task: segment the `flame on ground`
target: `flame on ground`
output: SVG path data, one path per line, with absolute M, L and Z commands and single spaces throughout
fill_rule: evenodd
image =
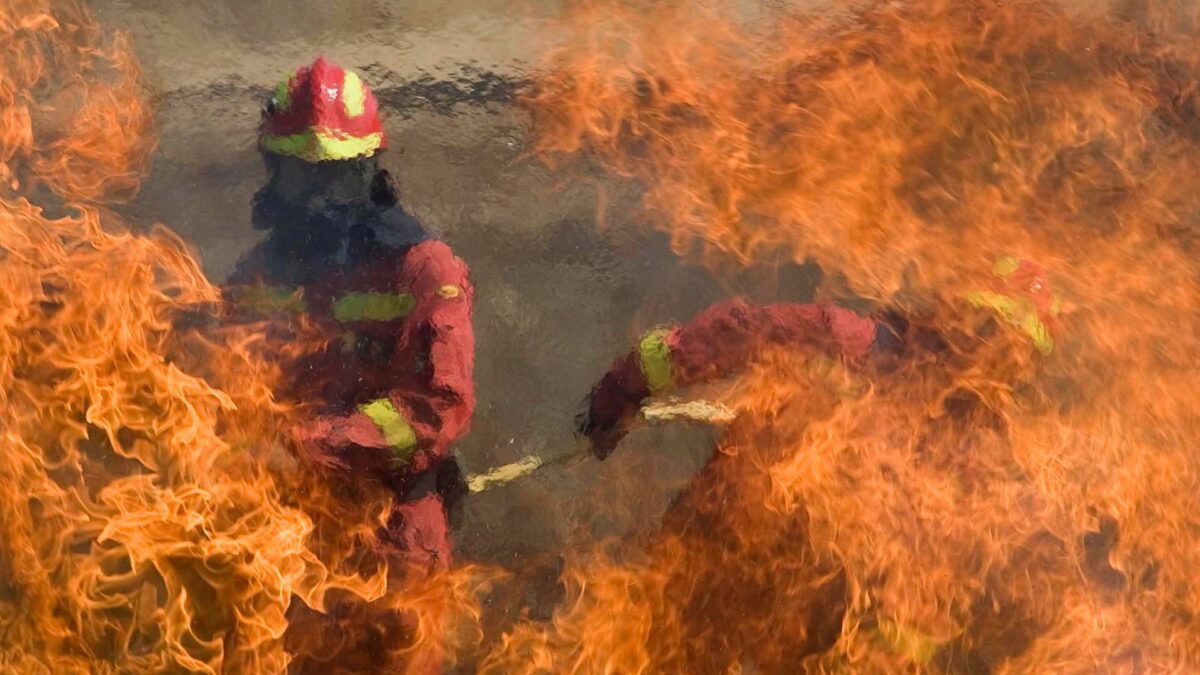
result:
M 321 611 L 357 612 L 379 622 L 405 620 L 373 656 L 372 667 L 383 668 L 442 638 L 430 632 L 445 617 L 474 625 L 476 578 L 470 569 L 416 580 L 372 553 L 377 521 L 388 505 L 384 491 L 330 485 L 294 459 L 285 430 L 297 412 L 271 395 L 300 339 L 279 344 L 267 326 L 229 326 L 210 320 L 218 311 L 219 291 L 207 281 L 186 245 L 163 227 L 135 235 L 100 204 L 134 195 L 154 144 L 137 64 L 123 35 L 105 32 L 73 1 L 10 0 L 0 4 L 0 221 L 0 615 L 0 671 L 17 673 L 126 672 L 265 673 L 304 668 L 319 657 L 318 672 L 362 671 L 342 649 L 381 629 L 367 622 L 311 621 Z M 48 197 L 43 186 L 57 194 L 62 217 L 51 217 L 28 199 Z M 334 635 L 339 643 L 314 641 L 317 634 Z
M 742 413 L 713 460 L 651 537 L 582 556 L 566 575 L 569 597 L 552 622 L 517 625 L 484 665 L 494 673 L 811 672 L 1193 672 L 1200 669 L 1200 588 L 1194 571 L 1200 563 L 1199 379 L 1200 309 L 1195 222 L 1200 196 L 1192 183 L 1200 157 L 1195 82 L 1200 81 L 1195 18 L 1142 2 L 1090 14 L 1039 0 L 860 2 L 854 9 L 820 14 L 776 8 L 755 15 L 721 4 L 584 2 L 568 16 L 566 45 L 551 55 L 527 104 L 538 127 L 537 149 L 552 165 L 584 151 L 606 171 L 641 182 L 647 221 L 669 234 L 677 251 L 715 266 L 751 262 L 781 249 L 815 262 L 880 308 L 900 313 L 911 326 L 904 356 L 830 367 L 803 353 L 769 352 L 739 381 L 729 402 Z M 991 261 L 1006 254 L 1039 260 L 1064 299 L 1052 354 L 1040 356 L 1017 330 L 961 302 L 961 294 L 987 282 Z

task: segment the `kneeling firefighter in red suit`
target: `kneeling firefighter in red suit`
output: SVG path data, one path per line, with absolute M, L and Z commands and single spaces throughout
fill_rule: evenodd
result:
M 976 289 L 960 295 L 961 307 L 938 307 L 933 314 L 886 312 L 870 318 L 833 304 L 779 303 L 761 306 L 735 300 L 716 304 L 687 323 L 647 333 L 632 351 L 617 359 L 591 392 L 579 429 L 599 458 L 609 457 L 632 425 L 645 399 L 661 397 L 675 389 L 726 378 L 749 366 L 765 347 L 778 346 L 815 353 L 814 365 L 829 357 L 844 362 L 850 373 L 870 377 L 905 363 L 943 369 L 973 362 L 975 350 L 1019 348 L 1009 363 L 1038 363 L 1041 359 L 1025 360 L 1025 345 L 1044 356 L 1052 352 L 1059 304 L 1039 265 L 1007 256 L 998 260 Z M 768 440 L 762 455 L 717 452 L 664 514 L 662 529 L 679 547 L 671 548 L 663 592 L 678 603 L 691 640 L 673 654 L 678 672 L 727 672 L 751 662 L 757 673 L 796 673 L 805 658 L 826 653 L 841 637 L 848 600 L 847 579 L 840 561 L 804 546 L 808 525 L 806 511 L 763 516 L 763 497 L 773 489 L 770 473 L 755 465 L 775 458 Z M 966 670 L 985 672 L 1028 643 L 1003 637 L 978 643 L 936 643 L 915 629 L 878 620 L 875 626 L 864 625 L 881 648 L 906 655 L 917 663 L 969 664 Z M 971 618 L 973 635 L 995 637 L 996 615 L 1016 626 L 1028 626 L 1037 620 L 1036 607 L 1018 595 L 990 597 Z M 1041 549 L 1034 545 L 1029 556 L 1015 556 L 997 578 L 1024 578 L 1026 571 L 1042 564 Z M 1012 324 L 1007 340 L 991 340 L 998 323 Z M 1010 374 L 1017 381 L 1031 374 L 1018 368 Z M 944 325 L 942 308 L 953 316 L 953 325 Z M 966 410 L 946 412 L 970 420 Z M 756 431 L 770 439 L 770 429 Z
M 316 404 L 317 413 L 296 432 L 309 454 L 321 466 L 344 478 L 382 482 L 395 493 L 394 506 L 378 536 L 386 555 L 407 568 L 446 569 L 452 561 L 446 513 L 465 489 L 449 447 L 467 431 L 475 403 L 473 379 L 474 340 L 471 321 L 473 293 L 466 264 L 402 209 L 387 173 L 379 167 L 379 153 L 387 146 L 374 95 L 356 74 L 319 57 L 311 66 L 298 69 L 277 85 L 264 110 L 259 142 L 268 170 L 268 183 L 254 198 L 252 223 L 268 237 L 240 262 L 225 291 L 232 314 L 247 318 L 303 315 L 327 334 L 326 346 L 300 358 L 281 397 Z M 441 670 L 440 645 L 434 644 L 398 667 L 405 672 L 437 673 Z

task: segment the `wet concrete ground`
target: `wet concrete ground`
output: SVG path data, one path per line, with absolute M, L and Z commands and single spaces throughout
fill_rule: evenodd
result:
M 456 449 L 467 472 L 478 472 L 548 448 L 558 452 L 572 446 L 573 420 L 592 384 L 636 336 L 658 324 L 687 318 L 714 300 L 739 291 L 761 300 L 807 298 L 815 281 L 812 270 L 790 264 L 747 272 L 721 282 L 705 270 L 682 265 L 661 240 L 635 224 L 636 193 L 580 166 L 553 174 L 526 155 L 531 131 L 528 116 L 515 105 L 515 94 L 530 75 L 531 64 L 553 38 L 537 22 L 557 10 L 551 1 L 424 0 L 406 2 L 377 0 L 94 0 L 101 21 L 129 31 L 157 101 L 160 145 L 140 196 L 123 210 L 137 222 L 164 222 L 193 243 L 213 281 L 221 281 L 260 235 L 250 228 L 248 203 L 265 176 L 254 143 L 261 102 L 280 77 L 321 53 L 362 74 L 380 98 L 392 144 L 384 161 L 400 184 L 404 205 L 470 263 L 477 288 L 476 310 L 478 406 L 472 432 Z M 634 435 L 613 459 L 550 468 L 517 484 L 471 498 L 455 538 L 459 559 L 519 566 L 599 537 L 652 528 L 668 502 L 711 452 L 711 435 L 701 430 L 657 429 Z M 613 203 L 602 232 L 596 221 L 596 183 L 610 191 Z

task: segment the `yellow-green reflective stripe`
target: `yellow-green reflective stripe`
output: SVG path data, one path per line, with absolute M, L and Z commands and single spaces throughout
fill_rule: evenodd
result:
M 939 645 L 933 638 L 914 629 L 903 626 L 892 620 L 883 620 L 878 625 L 876 635 L 890 651 L 905 655 L 917 664 L 927 664 L 934 658 Z
M 1005 256 L 996 260 L 992 268 L 994 275 L 1002 279 L 1007 279 L 1020 268 L 1021 260 L 1015 256 Z
M 382 145 L 383 134 L 378 132 L 362 137 L 340 137 L 323 130 L 309 130 L 299 134 L 284 136 L 264 135 L 260 137 L 260 145 L 264 150 L 277 154 L 296 157 L 311 162 L 369 157 Z
M 670 349 L 665 340 L 667 330 L 657 330 L 646 335 L 640 342 L 638 347 L 639 363 L 651 394 L 658 394 L 670 387 L 672 383 L 672 370 L 670 358 Z
M 281 311 L 291 313 L 302 313 L 307 311 L 307 303 L 304 298 L 302 289 L 280 286 L 260 285 L 239 286 L 232 290 L 232 298 L 236 304 L 250 310 L 264 312 Z
M 289 108 L 291 103 L 290 93 L 291 83 L 294 76 L 290 75 L 279 82 L 274 91 L 273 95 L 275 107 L 280 111 L 286 112 Z
M 407 464 L 415 451 L 417 442 L 416 433 L 388 398 L 380 398 L 361 405 L 357 408 L 372 421 L 380 431 L 392 452 L 392 462 L 399 465 Z
M 351 117 L 356 117 L 362 115 L 365 109 L 365 97 L 364 88 L 361 80 L 354 72 L 346 72 L 344 79 L 342 95 L 345 108 L 347 115 Z
M 403 318 L 411 312 L 416 304 L 415 297 L 407 293 L 351 292 L 343 295 L 334 302 L 331 308 L 334 319 L 340 322 L 357 321 L 386 321 Z
M 1029 299 L 1020 299 L 986 291 L 967 292 L 964 296 L 973 306 L 991 309 L 997 312 L 1009 323 L 1018 327 L 1029 336 L 1038 351 L 1045 355 L 1053 351 L 1054 343 L 1048 329 L 1038 316 L 1036 307 Z

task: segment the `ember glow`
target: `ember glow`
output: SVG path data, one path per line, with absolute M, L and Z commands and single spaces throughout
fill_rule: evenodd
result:
M 274 341 L 269 325 L 235 326 L 220 322 L 219 291 L 206 280 L 187 246 L 163 226 L 137 235 L 103 206 L 135 193 L 154 144 L 139 70 L 125 38 L 102 29 L 73 1 L 0 2 L 0 178 L 0 486 L 0 671 L 19 673 L 180 672 L 213 673 L 272 673 L 310 665 L 318 672 L 361 671 L 341 648 L 359 634 L 402 623 L 392 644 L 371 656 L 376 665 L 441 638 L 429 634 L 427 617 L 471 616 L 475 586 L 471 572 L 407 582 L 405 574 L 370 552 L 387 494 L 351 494 L 313 476 L 292 450 L 286 430 L 296 411 L 271 397 L 282 368 L 305 335 Z M 336 597 L 343 612 L 371 618 L 351 623 L 305 621 Z M 32 198 L 45 201 L 63 216 L 50 217 Z
M 1065 672 L 1196 672 L 1199 668 L 1200 472 L 1197 365 L 1200 313 L 1196 236 L 1200 55 L 1195 22 L 1171 3 L 1117 3 L 1117 10 L 1087 13 L 1038 0 L 861 2 L 851 10 L 815 14 L 775 7 L 753 14 L 720 3 L 582 3 L 567 18 L 565 46 L 550 56 L 526 104 L 535 120 L 541 157 L 564 171 L 577 154 L 643 186 L 645 221 L 668 234 L 678 253 L 716 267 L 750 263 L 781 250 L 823 266 L 831 299 L 853 293 L 908 324 L 903 354 L 862 363 L 826 364 L 787 350 L 769 352 L 737 383 L 726 402 L 742 413 L 713 460 L 651 537 L 583 557 L 567 574 L 569 597 L 552 622 L 519 625 L 489 660 L 490 672 Z M 1027 291 L 1055 290 L 1053 343 L 1034 347 L 1026 333 L 967 302 L 1008 256 L 1037 261 L 1047 270 Z

